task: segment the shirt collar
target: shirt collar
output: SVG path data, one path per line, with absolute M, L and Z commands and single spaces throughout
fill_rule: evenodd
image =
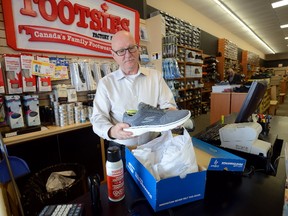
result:
M 114 72 L 112 73 L 115 73 L 115 76 L 117 80 L 121 80 L 121 79 L 125 78 L 125 75 L 121 69 L 120 68 Z M 138 74 L 140 71 L 140 74 L 142 74 L 146 76 L 148 76 L 150 72 L 147 68 L 144 68 L 139 66 Z

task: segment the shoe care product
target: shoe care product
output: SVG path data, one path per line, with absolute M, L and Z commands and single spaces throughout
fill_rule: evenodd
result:
M 92 70 L 93 78 L 96 83 L 96 85 L 97 85 L 99 81 L 102 77 L 101 73 L 100 64 L 96 62 L 93 62 L 91 68 L 92 66 Z
M 96 83 L 93 77 L 93 73 L 91 69 L 91 64 L 90 66 L 89 62 L 83 62 L 82 65 L 83 69 L 83 73 L 87 86 L 88 91 L 95 91 L 96 89 Z
M 0 93 L 3 94 L 5 93 L 5 88 L 4 79 L 3 72 L 1 64 L 0 65 Z
M 77 92 L 88 91 L 86 81 L 84 77 L 83 70 L 84 70 L 83 65 L 81 62 L 72 62 L 74 63 L 70 63 L 69 65 L 71 77 L 71 82 L 72 84 L 75 88 Z
M 36 92 L 36 76 L 34 75 L 32 75 L 32 62 L 33 58 L 32 54 L 21 54 L 20 58 L 21 60 L 22 81 L 23 85 L 23 92 Z
M 2 125 L 6 125 L 6 118 L 4 106 L 4 97 L 2 96 L 0 96 L 0 126 Z
M 20 97 L 19 95 L 5 95 L 5 102 L 7 110 L 7 115 L 6 113 L 8 123 L 11 128 L 12 129 L 24 127 L 24 122 L 23 118 L 21 102 Z
M 7 90 L 8 94 L 18 94 L 23 92 L 22 89 L 22 77 L 20 63 L 20 56 L 18 55 L 14 55 L 10 54 L 12 55 L 4 55 L 5 69 L 6 76 Z
M 52 91 L 52 87 L 51 78 L 50 76 L 45 76 L 42 74 L 41 76 L 37 76 L 37 90 L 40 92 L 47 92 Z M 32 74 L 35 73 L 40 73 L 37 75 L 40 75 L 41 69 L 40 70 L 41 62 L 43 62 L 43 67 L 45 63 L 50 63 L 49 62 L 49 57 L 47 56 L 36 56 L 36 60 L 39 61 L 40 65 L 36 64 L 35 63 L 33 60 L 32 64 L 32 68 L 33 66 L 35 67 L 34 72 L 32 69 Z M 46 67 L 47 69 L 48 64 L 46 64 L 45 68 Z M 55 71 L 55 66 L 54 69 Z M 37 65 L 38 67 L 36 67 Z M 37 70 L 35 69 L 37 68 Z M 52 64 L 51 65 L 52 67 Z
M 120 151 L 119 147 L 115 146 L 113 146 L 108 148 L 107 153 L 106 171 L 107 177 L 108 199 L 114 202 L 120 201 L 125 197 L 124 184 L 124 175 L 123 162 L 121 158 Z
M 40 120 L 39 107 L 39 96 L 37 95 L 24 95 L 23 98 L 24 117 L 24 120 L 27 126 L 37 126 L 41 124 Z

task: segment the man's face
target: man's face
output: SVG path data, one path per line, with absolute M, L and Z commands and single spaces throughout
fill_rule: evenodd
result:
M 112 51 L 112 55 L 114 59 L 119 65 L 122 70 L 125 74 L 135 74 L 138 72 L 139 60 L 139 51 L 138 47 L 135 47 L 136 43 L 132 37 L 126 37 L 119 37 L 117 41 L 113 43 L 113 47 L 112 48 L 115 52 Z M 117 50 L 120 53 L 126 52 L 125 53 L 124 55 L 117 55 Z M 126 49 L 130 49 L 130 51 L 128 50 L 124 50 Z

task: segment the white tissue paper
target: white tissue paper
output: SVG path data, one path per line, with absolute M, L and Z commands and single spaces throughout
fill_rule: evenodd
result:
M 183 135 L 179 135 L 173 136 L 171 130 L 162 132 L 160 137 L 154 139 L 146 144 L 138 146 L 136 149 L 132 150 L 133 155 L 137 158 L 154 177 L 158 182 L 158 180 L 176 176 L 180 176 L 180 178 L 185 178 L 186 175 L 190 173 L 197 172 L 198 170 L 197 162 L 191 137 L 188 132 L 184 129 Z

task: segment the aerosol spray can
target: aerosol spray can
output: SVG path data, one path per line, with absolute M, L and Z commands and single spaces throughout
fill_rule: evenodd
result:
M 108 148 L 107 153 L 106 171 L 107 175 L 107 180 L 108 196 L 109 200 L 116 202 L 120 201 L 121 200 L 125 197 L 124 184 L 124 173 L 123 164 L 119 147 L 115 146 L 113 146 Z

